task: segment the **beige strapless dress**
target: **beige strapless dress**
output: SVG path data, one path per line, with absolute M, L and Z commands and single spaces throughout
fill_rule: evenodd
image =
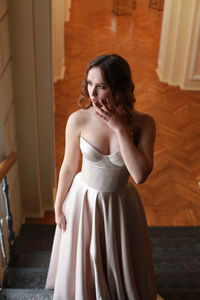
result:
M 148 234 L 146 219 L 142 204 L 136 188 L 128 182 L 129 174 L 119 151 L 108 155 L 103 155 L 98 151 L 81 136 L 80 145 L 83 156 L 82 171 L 75 176 L 70 189 L 64 202 L 63 209 L 67 222 L 67 230 L 63 233 L 57 225 L 55 235 L 49 269 L 45 289 L 54 289 L 54 300 L 156 300 L 155 283 L 151 251 Z

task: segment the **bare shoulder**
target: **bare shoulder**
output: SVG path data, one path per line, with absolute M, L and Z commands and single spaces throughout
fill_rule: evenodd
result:
M 87 110 L 84 109 L 80 109 L 76 111 L 71 114 L 68 119 L 68 122 L 73 122 L 77 123 L 85 121 L 85 118 L 86 120 L 88 113 L 87 114 Z
M 134 119 L 136 124 L 141 128 L 139 129 L 150 129 L 154 131 L 156 127 L 155 121 L 152 116 L 149 115 L 135 110 L 133 113 L 133 119 Z
M 72 113 L 69 117 L 67 122 L 66 129 L 72 131 L 76 132 L 77 135 L 80 135 L 81 130 L 83 126 L 87 123 L 87 121 L 89 118 L 88 110 L 86 109 L 80 109 Z
M 86 122 L 88 118 L 88 111 L 85 109 L 80 109 L 76 111 L 71 114 L 68 119 L 68 124 L 72 124 L 74 126 L 80 126 Z
M 156 134 L 156 125 L 154 119 L 150 115 L 143 113 L 139 112 L 135 110 L 133 113 L 133 117 L 135 121 L 136 127 L 138 127 L 140 134 L 140 142 L 154 143 Z

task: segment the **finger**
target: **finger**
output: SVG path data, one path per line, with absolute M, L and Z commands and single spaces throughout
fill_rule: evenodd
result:
M 113 114 L 114 114 L 116 110 L 115 109 L 114 107 L 110 102 L 108 98 L 105 99 L 107 100 L 102 100 L 103 106 L 106 110 L 108 113 Z
M 99 108 L 99 110 L 101 113 L 102 114 L 105 116 L 109 116 L 110 114 L 107 109 L 106 111 L 105 108 L 101 108 L 103 107 Z
M 94 112 L 98 115 L 96 116 L 98 116 L 102 119 L 106 120 L 107 122 L 108 120 L 108 118 L 97 111 Z
M 93 102 L 93 106 L 97 107 L 98 108 L 99 108 L 103 105 L 101 103 L 97 103 Z
M 61 230 L 64 231 L 66 230 L 66 221 L 67 220 L 63 219 L 61 225 Z
M 61 222 L 57 221 L 56 223 L 59 228 L 62 229 L 62 226 Z
M 109 111 L 109 105 L 108 100 L 104 99 L 101 100 L 101 101 L 103 109 L 107 112 Z
M 99 114 L 105 116 L 103 117 L 108 117 L 109 115 L 108 111 L 106 111 L 101 107 L 99 107 L 95 106 L 95 110 L 96 108 L 95 112 L 98 112 Z
M 66 229 L 66 222 L 61 225 L 61 230 L 64 232 Z
M 62 229 L 61 223 L 57 223 L 57 227 L 58 226 L 61 231 Z
M 101 102 L 104 107 L 107 107 L 108 106 L 108 102 L 107 98 L 105 99 L 101 99 Z
M 107 100 L 107 107 L 110 113 L 115 113 L 116 111 L 116 107 L 115 109 L 114 105 L 111 104 L 109 100 Z M 107 97 L 107 99 L 108 99 L 108 98 Z
M 96 111 L 100 111 L 100 109 L 101 107 L 96 105 L 95 102 L 93 105 Z

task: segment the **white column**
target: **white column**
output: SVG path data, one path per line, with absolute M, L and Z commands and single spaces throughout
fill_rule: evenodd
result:
M 165 0 L 165 4 L 164 8 L 160 47 L 157 72 L 160 81 L 165 82 L 171 85 L 178 85 L 180 88 L 188 90 L 200 90 L 200 0 Z
M 12 76 L 13 74 L 13 53 L 10 46 L 10 28 L 9 23 L 10 13 L 8 9 L 8 4 L 6 0 L 0 2 L 0 161 L 6 158 L 11 152 L 16 151 L 18 152 L 15 122 L 14 107 L 14 99 L 13 95 L 14 93 Z M 8 182 L 9 186 L 9 195 L 11 211 L 12 212 L 14 223 L 13 221 L 14 229 L 15 233 L 18 235 L 23 217 L 22 214 L 21 196 L 19 187 L 20 185 L 18 165 L 19 161 L 17 161 L 13 166 L 7 175 Z M 5 224 L 5 211 L 4 200 L 0 197 L 0 218 L 3 219 L 4 223 L 3 227 L 4 231 L 4 235 L 7 236 L 7 232 Z
M 54 148 L 54 117 L 53 84 L 52 61 L 52 39 L 51 0 L 22 0 L 14 1 L 10 0 L 9 5 L 11 17 L 10 19 L 12 31 L 11 38 L 13 61 L 13 74 L 14 100 L 17 132 L 18 156 L 20 174 L 21 192 L 23 212 L 25 217 L 38 217 L 42 216 L 45 210 L 53 208 L 53 194 L 55 187 L 55 171 Z
M 65 0 L 65 20 L 67 23 L 70 19 L 70 15 L 71 5 L 71 0 Z
M 62 0 L 56 1 L 58 0 L 53 0 L 52 3 L 52 22 L 53 32 L 52 30 L 53 38 L 53 66 L 54 72 L 53 70 L 54 81 L 55 81 L 64 77 L 65 68 L 65 64 L 64 43 L 64 25 L 66 14 L 66 0 Z

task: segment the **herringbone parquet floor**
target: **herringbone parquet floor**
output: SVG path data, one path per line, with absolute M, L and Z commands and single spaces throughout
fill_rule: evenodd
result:
M 71 112 L 78 109 L 77 100 L 79 93 L 79 89 L 85 67 L 88 61 L 98 55 L 105 53 L 118 53 L 128 60 L 131 66 L 136 87 L 137 109 L 153 115 L 157 124 L 157 138 L 155 150 L 155 165 L 153 173 L 145 184 L 138 186 L 145 209 L 149 225 L 170 225 L 174 226 L 185 225 L 200 225 L 200 189 L 197 184 L 197 180 L 200 179 L 200 136 L 199 132 L 200 124 L 200 92 L 193 92 L 183 91 L 176 87 L 172 87 L 159 82 L 156 72 L 162 16 L 162 12 L 148 7 L 148 0 L 137 0 L 137 6 L 131 16 L 115 16 L 112 12 L 112 0 L 95 0 L 72 0 L 71 19 L 65 26 L 65 49 L 66 69 L 65 78 L 55 83 L 55 107 L 57 172 L 62 162 L 64 147 L 64 130 L 67 119 Z

